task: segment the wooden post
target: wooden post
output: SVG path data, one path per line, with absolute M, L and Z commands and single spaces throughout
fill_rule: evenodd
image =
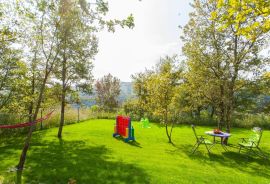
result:
M 42 131 L 43 127 L 43 123 L 42 119 L 41 120 L 40 128 Z M 42 118 L 43 114 L 43 109 L 41 109 L 41 118 Z
M 78 105 L 77 110 L 77 122 L 80 122 L 80 107 Z

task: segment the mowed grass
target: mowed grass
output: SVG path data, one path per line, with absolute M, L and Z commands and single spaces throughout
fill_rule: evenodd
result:
M 190 151 L 196 141 L 190 126 L 180 126 L 175 128 L 173 132 L 173 138 L 175 146 L 168 144 L 167 138 L 165 132 L 165 128 L 156 124 L 151 124 L 151 128 L 146 129 L 141 127 L 140 123 L 136 122 L 132 123 L 135 129 L 136 142 L 132 144 L 125 143 L 120 139 L 112 138 L 114 124 L 114 120 L 91 120 L 86 122 L 70 125 L 64 127 L 62 141 L 57 138 L 57 128 L 54 128 L 34 133 L 31 146 L 29 150 L 24 172 L 21 179 L 23 183 L 46 183 L 50 184 L 59 183 L 65 184 L 73 180 L 79 184 L 102 183 L 151 183 L 155 184 L 162 183 L 192 183 L 196 184 L 203 183 L 229 183 L 246 184 L 251 183 L 270 184 L 270 161 L 254 156 L 249 157 L 243 153 L 239 154 L 237 149 L 231 147 L 226 153 L 219 144 L 212 148 L 210 156 L 202 145 L 195 154 L 191 156 Z M 12 168 L 17 164 L 23 144 L 24 137 L 17 137 L 0 142 L 0 183 L 15 183 L 17 179 L 16 172 L 12 172 Z M 250 130 L 238 129 L 233 129 L 230 143 L 237 144 L 240 137 L 245 137 L 249 135 Z M 264 131 L 261 143 L 261 147 L 269 156 L 270 150 L 270 131 Z M 198 127 L 198 134 L 203 134 L 214 127 Z

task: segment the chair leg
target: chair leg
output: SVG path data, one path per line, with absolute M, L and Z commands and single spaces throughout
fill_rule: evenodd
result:
M 201 143 L 199 142 L 198 142 L 193 146 L 192 153 L 193 155 L 198 148 Z
M 262 155 L 264 155 L 262 151 L 259 147 L 256 147 Z
M 240 146 L 239 149 L 239 154 L 241 152 L 242 146 Z
M 212 144 L 209 149 L 209 151 L 213 148 L 215 144 Z
M 194 150 L 198 143 L 196 141 L 196 144 L 192 147 L 191 152 L 192 154 Z
M 252 147 L 250 147 L 247 152 L 247 158 L 253 153 L 255 152 L 253 150 Z
M 208 148 L 207 144 L 204 143 L 209 154 L 210 154 L 210 150 Z
M 259 150 L 260 155 L 258 156 L 261 156 L 267 159 L 268 158 L 259 147 L 255 147 Z

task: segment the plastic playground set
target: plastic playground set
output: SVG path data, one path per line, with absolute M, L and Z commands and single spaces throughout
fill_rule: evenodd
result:
M 150 128 L 149 123 L 149 122 L 148 118 L 142 118 L 140 122 L 141 122 L 142 126 L 142 128 Z
M 117 137 L 121 136 L 124 140 L 126 142 L 131 141 L 135 141 L 134 133 L 134 129 L 131 122 L 131 118 L 129 117 L 121 116 L 117 116 L 116 118 L 116 122 L 114 128 L 114 132 L 113 137 Z
M 123 138 L 125 142 L 134 141 L 135 141 L 134 130 L 133 126 L 132 125 L 131 118 L 127 116 L 123 116 L 119 115 L 116 118 L 116 122 L 114 126 L 114 130 L 113 137 L 121 137 Z M 150 128 L 149 123 L 149 122 L 148 118 L 142 118 L 140 122 L 143 129 L 144 128 Z

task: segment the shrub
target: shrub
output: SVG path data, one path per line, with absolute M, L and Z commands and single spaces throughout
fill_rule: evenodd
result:
M 270 116 L 266 114 L 262 113 L 258 114 L 243 114 L 239 117 L 233 120 L 233 124 L 231 124 L 235 127 L 239 127 L 250 128 L 256 126 L 264 128 L 270 129 Z

